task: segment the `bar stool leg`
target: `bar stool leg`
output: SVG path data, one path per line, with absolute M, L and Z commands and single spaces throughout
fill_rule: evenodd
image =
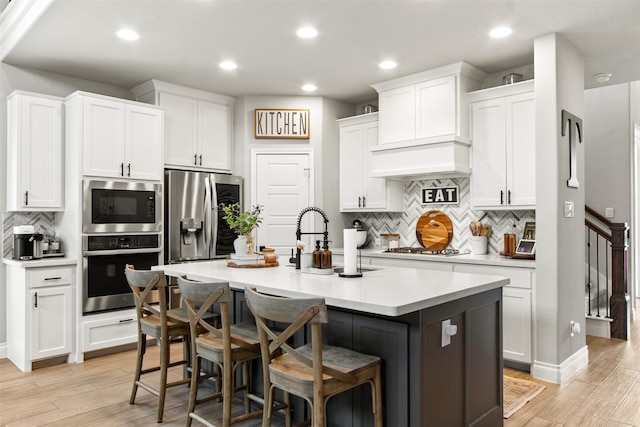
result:
M 162 422 L 165 399 L 166 393 L 167 373 L 169 362 L 170 355 L 169 352 L 169 341 L 168 337 L 165 338 L 163 337 L 161 345 L 161 361 L 160 374 L 161 372 L 160 381 L 159 398 L 158 411 L 157 422 L 160 423 Z
M 137 391 L 138 387 L 138 383 L 140 379 L 144 355 L 146 351 L 146 334 L 138 334 L 137 358 L 136 359 L 136 369 L 133 386 L 129 404 L 134 404 Z

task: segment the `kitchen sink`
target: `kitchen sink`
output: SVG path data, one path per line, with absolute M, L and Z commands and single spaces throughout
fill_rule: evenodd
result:
M 357 268 L 358 272 L 364 272 L 380 270 L 380 268 L 364 267 L 360 268 Z M 334 273 L 343 273 L 344 271 L 344 267 L 334 267 Z

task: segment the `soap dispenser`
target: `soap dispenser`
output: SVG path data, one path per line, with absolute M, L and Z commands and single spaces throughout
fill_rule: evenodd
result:
M 329 250 L 328 245 L 328 241 L 325 240 L 323 247 L 322 256 L 322 266 L 319 268 L 327 269 L 331 269 L 332 267 L 332 252 Z
M 312 263 L 313 268 L 318 268 L 318 269 L 322 268 L 322 251 L 320 247 L 320 240 L 316 240 L 316 247 L 312 254 L 313 258 L 313 265 Z

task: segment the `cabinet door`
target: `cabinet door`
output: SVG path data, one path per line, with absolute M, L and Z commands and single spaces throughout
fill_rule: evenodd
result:
M 125 122 L 124 103 L 94 98 L 86 98 L 84 102 L 83 121 L 83 167 L 84 175 L 107 177 L 124 177 L 124 156 Z
M 362 155 L 363 149 L 364 131 L 362 125 L 354 125 L 341 128 L 340 133 L 340 211 L 359 210 L 362 208 L 363 185 L 363 162 Z
M 163 119 L 163 112 L 158 110 L 139 106 L 127 105 L 126 109 L 125 168 L 125 177 L 148 180 L 162 180 Z
M 366 209 L 385 209 L 387 206 L 387 181 L 383 178 L 377 178 L 371 177 L 371 153 L 370 148 L 378 145 L 378 122 L 367 123 L 362 126 L 363 139 L 362 146 L 362 177 L 364 190 L 363 195 L 364 196 L 363 205 Z
M 219 171 L 231 171 L 231 131 L 232 127 L 231 110 L 229 106 L 203 101 L 198 101 L 198 140 L 199 142 L 197 156 L 198 166 Z
M 410 85 L 403 87 L 381 92 L 379 95 L 379 116 L 380 144 L 385 144 L 414 139 L 416 123 L 415 122 L 416 112 L 415 85 Z
M 504 359 L 531 364 L 532 362 L 531 337 L 532 333 L 532 310 L 531 291 L 505 287 L 503 290 L 503 355 Z
M 506 150 L 504 101 L 500 98 L 472 103 L 471 107 L 472 119 L 472 163 L 471 186 L 471 207 L 478 208 L 499 207 L 506 204 Z
M 8 194 L 12 196 L 8 202 L 8 210 L 34 210 L 41 208 L 53 211 L 62 209 L 62 101 L 23 95 L 16 95 L 20 98 L 10 102 L 10 108 L 19 108 L 20 112 L 9 112 L 9 119 L 14 122 L 9 124 L 9 152 L 16 151 L 17 157 L 10 154 L 9 159 L 17 164 L 7 166 L 10 172 L 8 179 Z
M 164 121 L 165 125 L 164 134 L 165 138 L 164 149 L 164 163 L 167 165 L 193 167 L 196 163 L 197 155 L 198 125 L 197 127 L 198 113 L 198 103 L 196 99 L 188 97 L 176 95 L 170 93 L 160 92 L 158 95 L 158 105 L 164 107 L 165 111 Z
M 452 75 L 417 84 L 415 89 L 416 93 L 416 138 L 425 138 L 450 134 L 456 134 L 456 126 L 457 122 L 456 111 L 456 77 Z
M 30 302 L 31 306 L 31 360 L 35 360 L 70 353 L 72 346 L 72 297 L 71 286 L 60 286 L 58 287 L 40 288 L 32 290 Z
M 526 93 L 509 97 L 506 100 L 507 177 L 508 205 L 535 209 L 536 200 L 535 195 L 536 160 L 535 151 L 535 93 Z

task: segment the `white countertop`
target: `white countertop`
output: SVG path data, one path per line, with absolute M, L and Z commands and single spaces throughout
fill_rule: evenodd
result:
M 48 257 L 32 260 L 23 261 L 19 260 L 15 260 L 11 258 L 3 258 L 3 264 L 10 265 L 25 268 L 46 267 L 68 265 L 76 265 L 78 261 L 74 258 L 70 258 L 63 256 L 59 256 L 55 257 Z
M 360 252 L 362 256 L 371 257 L 395 259 L 404 259 L 418 261 L 470 264 L 525 268 L 535 268 L 535 260 L 515 259 L 494 254 L 478 255 L 467 254 L 447 255 L 429 255 L 405 253 L 392 253 L 384 252 L 380 249 L 362 249 Z M 337 255 L 343 255 L 343 248 L 337 248 L 335 249 L 331 248 L 332 252 Z
M 398 316 L 504 286 L 510 283 L 506 277 L 477 274 L 457 273 L 407 268 L 389 267 L 381 267 L 377 270 L 364 272 L 362 278 L 341 278 L 337 274 L 327 275 L 304 274 L 290 265 L 265 268 L 228 268 L 225 260 L 210 261 L 156 266 L 152 268 L 163 270 L 169 276 L 185 275 L 192 280 L 215 280 L 228 281 L 232 289 L 242 290 L 247 286 L 256 287 L 259 291 L 285 297 L 307 297 L 312 296 L 323 297 L 329 306 L 388 316 Z

